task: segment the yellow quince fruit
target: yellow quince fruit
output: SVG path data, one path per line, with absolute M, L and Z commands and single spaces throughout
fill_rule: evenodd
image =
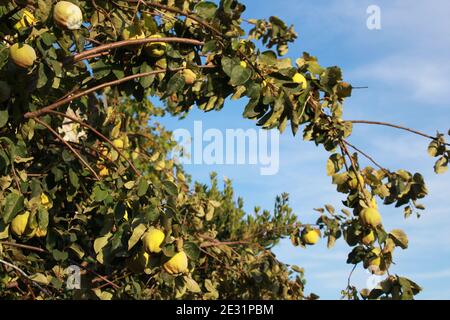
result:
M 173 274 L 177 274 L 184 273 L 188 271 L 188 260 L 187 256 L 184 251 L 183 251 L 176 253 L 173 257 L 164 264 L 164 268 L 168 273 Z
M 53 14 L 53 18 L 57 26 L 63 29 L 74 30 L 80 29 L 83 22 L 83 17 L 81 9 L 73 3 L 66 1 L 59 1 L 54 8 Z
M 377 209 L 371 208 L 366 208 L 361 211 L 360 216 L 361 220 L 364 225 L 369 226 L 373 228 L 375 228 L 381 225 L 382 224 L 382 220 L 381 215 Z
M 317 229 L 308 229 L 310 230 L 305 230 L 302 235 L 302 238 L 303 242 L 309 245 L 313 245 L 317 243 L 320 238 L 320 231 Z
M 305 77 L 301 74 L 297 72 L 292 78 L 292 80 L 293 82 L 298 84 L 301 85 L 302 90 L 307 88 L 307 81 Z
M 27 69 L 28 68 L 32 66 L 37 58 L 35 50 L 29 45 L 27 44 L 22 44 L 16 43 L 10 47 L 10 58 L 14 64 L 21 68 Z
M 144 234 L 143 238 L 142 238 L 144 250 L 148 253 L 158 253 L 162 250 L 161 249 L 160 247 L 164 240 L 165 236 L 165 235 L 161 230 L 154 228 L 152 228 Z

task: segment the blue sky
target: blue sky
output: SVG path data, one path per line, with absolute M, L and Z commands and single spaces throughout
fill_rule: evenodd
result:
M 302 0 L 242 0 L 247 5 L 246 18 L 260 18 L 275 15 L 294 25 L 300 37 L 287 54 L 294 59 L 306 51 L 318 57 L 323 66 L 339 65 L 344 69 L 344 78 L 355 86 L 368 86 L 369 89 L 354 91 L 354 95 L 345 103 L 345 118 L 379 120 L 406 125 L 433 134 L 437 130 L 445 133 L 449 128 L 450 110 L 447 97 L 450 87 L 450 21 L 448 17 L 450 2 L 445 0 L 421 1 L 391 0 L 387 1 L 341 0 L 306 1 Z M 381 207 L 386 229 L 403 228 L 410 237 L 410 249 L 403 251 L 399 249 L 395 254 L 395 263 L 390 272 L 409 277 L 425 288 L 419 299 L 450 299 L 450 217 L 449 174 L 437 176 L 432 172 L 433 161 L 426 152 L 428 142 L 420 137 L 392 129 L 361 125 L 356 127 L 350 141 L 368 152 L 387 168 L 394 170 L 401 168 L 424 174 L 431 195 L 423 201 L 427 209 L 421 218 L 404 219 L 401 210 L 390 207 Z M 217 171 L 220 177 L 232 179 L 237 195 L 244 197 L 246 210 L 250 213 L 255 205 L 272 210 L 275 196 L 283 192 L 289 192 L 291 206 L 303 222 L 314 222 L 318 216 L 312 209 L 328 203 L 340 208 L 341 195 L 336 192 L 325 172 L 327 153 L 298 137 L 293 138 L 288 130 L 280 139 L 280 171 L 274 176 L 261 176 L 258 165 L 236 165 L 189 165 L 185 168 L 197 180 L 207 183 L 210 171 Z M 351 266 L 344 263 L 350 248 L 341 240 L 333 250 L 327 250 L 325 241 L 307 250 L 293 247 L 286 240 L 274 250 L 283 262 L 305 267 L 307 282 L 306 291 L 315 293 L 326 299 L 340 299 L 340 290 L 344 289 Z M 228 128 L 255 128 L 255 122 L 242 119 L 243 101 L 232 101 L 220 112 L 203 113 L 195 110 L 184 120 L 165 118 L 160 121 L 170 129 L 185 128 L 192 130 L 194 120 L 202 120 L 205 128 L 217 128 L 224 131 Z M 378 5 L 381 9 L 381 30 L 368 30 L 366 26 L 368 5 Z M 353 284 L 360 288 L 365 287 L 369 275 L 360 267 L 353 275 Z

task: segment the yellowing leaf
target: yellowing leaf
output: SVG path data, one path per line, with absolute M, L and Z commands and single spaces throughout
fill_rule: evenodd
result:
M 129 240 L 128 243 L 128 250 L 132 249 L 135 245 L 140 239 L 146 230 L 148 228 L 143 224 L 141 224 L 134 228 L 132 235 Z
M 406 249 L 408 246 L 408 240 L 407 236 L 403 230 L 395 229 L 396 230 L 392 230 L 389 235 L 393 240 L 395 244 L 403 249 Z

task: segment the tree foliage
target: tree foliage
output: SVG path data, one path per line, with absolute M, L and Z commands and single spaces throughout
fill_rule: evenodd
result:
M 233 0 L 214 2 L 198 0 L 130 1 L 69 1 L 82 10 L 81 27 L 74 15 L 68 23 L 54 12 L 57 1 L 0 1 L 0 104 L 0 285 L 2 298 L 36 298 L 165 299 L 172 298 L 217 299 L 239 298 L 290 299 L 317 298 L 304 293 L 303 269 L 280 262 L 270 250 L 283 238 L 290 238 L 294 246 L 306 247 L 314 242 L 306 235 L 311 231 L 318 232 L 331 246 L 341 237 L 352 247 L 347 262 L 385 275 L 393 261 L 394 248 L 407 249 L 407 235 L 401 230 L 385 230 L 381 221 L 364 215 L 381 210 L 376 202 L 403 208 L 405 216 L 424 209 L 418 201 L 428 195 L 424 180 L 419 173 L 386 170 L 348 141 L 354 122 L 343 119 L 343 101 L 352 94 L 352 86 L 344 81 L 340 67 L 322 67 L 316 58 L 306 53 L 295 61 L 283 57 L 298 35 L 277 16 L 266 19 L 244 19 L 245 5 Z M 229 180 L 221 189 L 213 173 L 210 186 L 195 183 L 169 155 L 176 146 L 169 133 L 154 118 L 167 114 L 183 117 L 195 106 L 206 112 L 222 109 L 229 98 L 245 101 L 244 116 L 263 128 L 284 131 L 288 125 L 295 136 L 301 128 L 304 140 L 313 142 L 331 153 L 325 170 L 338 191 L 347 195 L 340 212 L 328 204 L 318 210 L 320 216 L 315 223 L 303 224 L 289 207 L 286 193 L 277 197 L 273 211 L 243 212 L 243 199 L 236 200 Z M 359 292 L 350 284 L 342 293 L 347 298 L 411 298 L 421 290 L 412 280 L 391 274 L 378 288 Z M 443 135 L 429 136 L 415 130 L 379 122 L 430 138 L 429 155 L 438 158 L 435 167 L 437 174 L 446 171 L 450 154 Z M 165 233 L 160 252 L 145 252 L 143 240 L 147 231 L 155 228 Z M 68 290 L 65 283 L 71 265 L 79 265 L 83 274 L 82 290 Z M 188 262 L 187 269 L 175 273 L 166 263 L 179 252 L 185 252 Z M 163 108 L 154 107 L 148 97 L 158 97 L 164 104 Z M 361 166 L 360 155 L 372 161 L 374 166 Z M 36 58 L 29 54 L 27 45 L 34 49 Z

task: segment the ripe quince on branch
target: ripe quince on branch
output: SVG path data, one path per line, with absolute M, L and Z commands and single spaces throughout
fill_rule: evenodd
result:
M 144 234 L 143 238 L 142 238 L 144 250 L 148 253 L 158 253 L 162 250 L 161 249 L 160 247 L 164 240 L 165 236 L 165 235 L 161 230 L 154 228 L 152 228 Z
M 382 224 L 382 220 L 381 215 L 377 209 L 371 208 L 366 208 L 361 211 L 360 216 L 361 220 L 364 225 L 369 226 L 373 228 L 375 228 L 381 225 Z
M 75 30 L 80 29 L 83 22 L 83 17 L 81 9 L 76 5 L 70 2 L 66 1 L 59 1 L 54 8 L 53 14 L 53 18 L 55 22 L 60 28 L 70 30 Z
M 302 239 L 305 244 L 309 245 L 313 245 L 317 243 L 320 238 L 320 231 L 317 229 L 305 229 L 302 234 Z
M 16 43 L 10 47 L 10 58 L 14 64 L 21 68 L 25 69 L 31 67 L 34 63 L 37 58 L 35 50 L 29 45 L 27 44 L 22 44 Z
M 177 274 L 184 273 L 188 271 L 188 259 L 186 253 L 183 251 L 176 253 L 171 259 L 164 264 L 164 268 L 168 273 L 173 274 Z

